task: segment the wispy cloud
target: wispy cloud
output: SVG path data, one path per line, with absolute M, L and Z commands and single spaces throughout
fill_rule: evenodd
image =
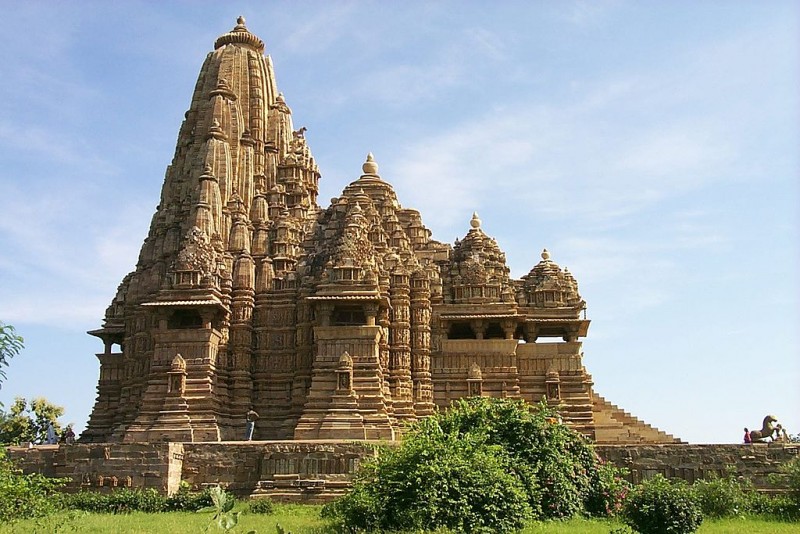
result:
M 594 1 L 580 0 L 576 0 L 571 2 L 566 2 L 561 6 L 564 7 L 562 18 L 569 23 L 579 27 L 592 27 L 601 24 L 607 17 L 610 12 L 621 3 L 616 0 Z
M 359 32 L 357 12 L 358 6 L 357 2 L 334 2 L 328 5 L 319 4 L 301 21 L 297 21 L 290 27 L 294 28 L 282 44 L 289 52 L 300 55 L 316 54 L 322 52 L 343 37 Z

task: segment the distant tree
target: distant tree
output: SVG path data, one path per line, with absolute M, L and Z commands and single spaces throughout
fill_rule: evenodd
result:
M 3 382 L 6 378 L 6 374 L 3 368 L 9 365 L 9 360 L 20 353 L 24 345 L 24 341 L 22 337 L 16 334 L 15 328 L 0 321 L 0 388 Z
M 36 444 L 44 443 L 46 438 L 48 425 L 52 423 L 57 436 L 61 434 L 61 427 L 57 419 L 64 413 L 64 408 L 53 404 L 41 397 L 32 399 L 29 403 L 24 397 L 17 397 L 8 411 L 0 410 L 0 444 L 17 445 L 28 442 Z

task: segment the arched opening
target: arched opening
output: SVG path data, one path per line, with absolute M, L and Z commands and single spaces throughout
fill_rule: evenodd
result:
M 448 339 L 476 339 L 476 335 L 469 323 L 463 322 L 455 322 L 451 324 L 448 334 Z

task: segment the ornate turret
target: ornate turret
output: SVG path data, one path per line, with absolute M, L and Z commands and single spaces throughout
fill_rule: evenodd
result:
M 487 304 L 513 301 L 509 275 L 510 271 L 506 264 L 505 254 L 501 251 L 496 241 L 484 233 L 477 213 L 473 213 L 470 223 L 471 228 L 465 237 L 454 244 L 450 270 L 450 289 L 452 302 L 456 304 Z
M 551 308 L 567 307 L 572 308 L 582 308 L 583 302 L 579 294 L 576 280 L 567 269 L 563 270 L 554 262 L 550 258 L 550 254 L 545 248 L 541 255 L 542 259 L 527 275 L 523 277 L 524 299 L 519 305 L 528 305 L 536 307 Z

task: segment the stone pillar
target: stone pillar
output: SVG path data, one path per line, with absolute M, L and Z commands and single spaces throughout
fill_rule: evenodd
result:
M 390 296 L 392 311 L 390 331 L 390 380 L 395 418 L 399 420 L 414 418 L 412 393 L 410 335 L 410 318 L 409 277 L 407 273 L 397 270 L 391 277 Z
M 411 377 L 413 385 L 414 410 L 417 416 L 423 416 L 432 415 L 434 411 L 433 394 L 433 388 L 430 369 L 430 345 L 431 331 L 430 327 L 431 313 L 429 281 L 424 272 L 419 272 L 412 278 L 411 299 Z

